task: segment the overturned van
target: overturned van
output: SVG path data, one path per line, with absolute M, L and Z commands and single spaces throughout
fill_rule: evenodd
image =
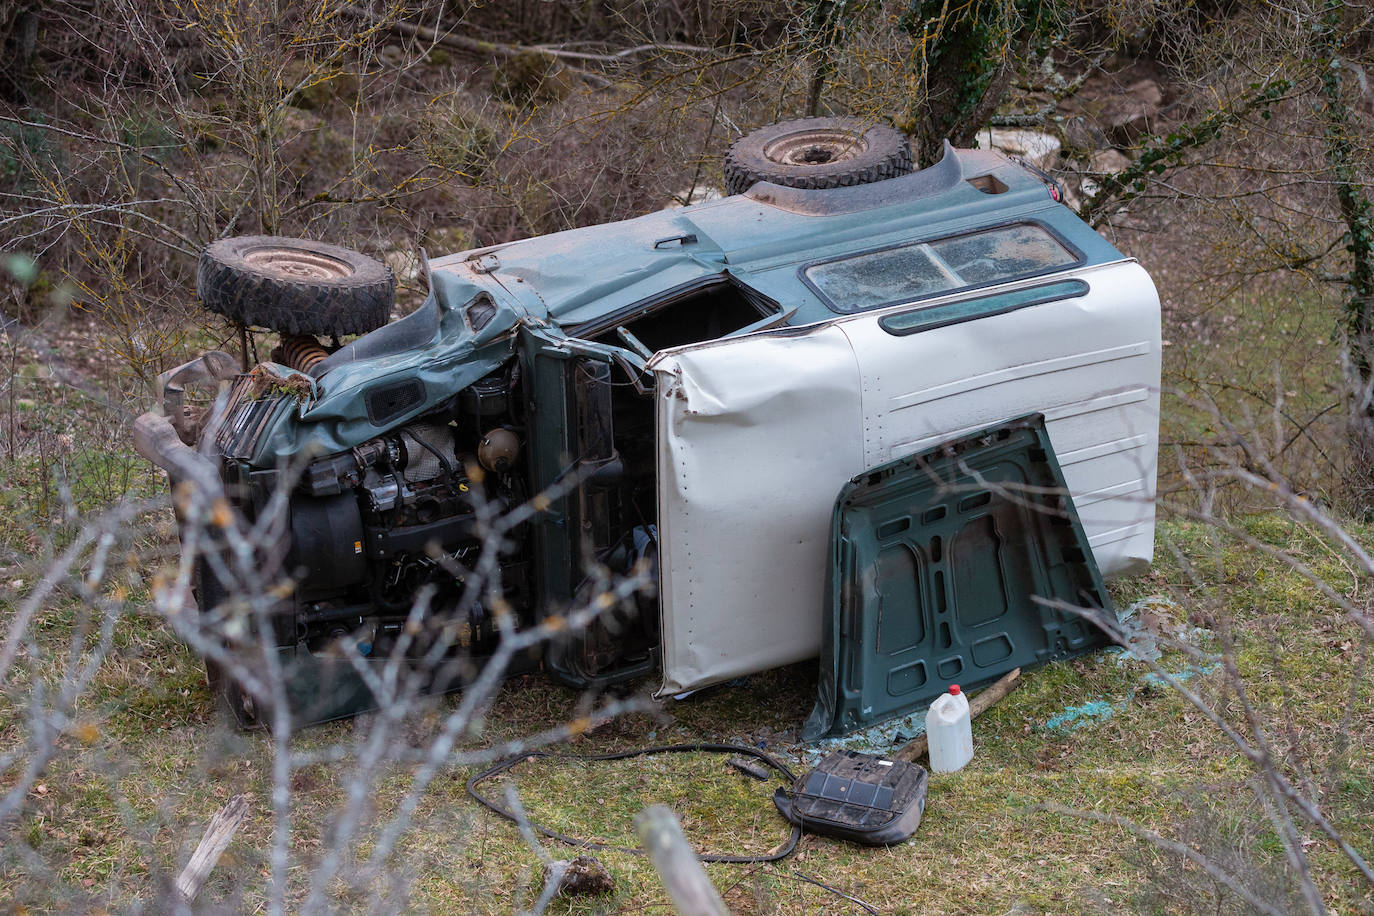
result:
M 914 172 L 900 134 L 847 121 L 816 119 L 771 126 L 736 143 L 725 172 L 735 194 L 707 203 L 439 258 L 428 263 L 430 294 L 418 311 L 385 326 L 391 279 L 379 263 L 325 244 L 255 237 L 216 242 L 201 261 L 200 292 L 206 304 L 239 321 L 284 333 L 272 360 L 251 368 L 224 354 L 208 355 L 167 375 L 162 408 L 138 419 L 136 445 L 176 478 L 195 468 L 228 482 L 237 509 L 252 519 L 279 488 L 290 487 L 286 569 L 295 582 L 268 637 L 297 672 L 292 695 L 302 722 L 350 714 L 372 702 L 337 647 L 377 660 L 390 656 L 420 588 L 429 588 L 432 621 L 463 621 L 452 650 L 477 664 L 494 649 L 493 601 L 527 627 L 564 612 L 607 574 L 657 565 L 657 594 L 625 598 L 593 625 L 527 661 L 570 686 L 604 685 L 659 672 L 661 693 L 679 693 L 819 655 L 843 588 L 833 586 L 833 519 L 840 490 L 865 472 L 1021 416 L 1039 415 L 1095 566 L 1108 576 L 1142 568 L 1152 559 L 1161 330 L 1157 293 L 1147 273 L 1077 218 L 1044 174 L 996 152 L 947 148 L 939 164 Z M 961 607 L 957 590 L 997 571 L 976 568 L 935 580 L 930 557 L 909 546 L 898 569 L 951 618 L 919 627 L 924 642 L 868 648 L 894 656 L 951 658 L 986 642 L 1001 612 Z M 480 547 L 475 505 L 524 506 L 538 493 L 551 496 L 502 545 L 498 587 L 467 603 L 460 569 L 471 569 Z M 178 400 L 186 381 L 198 375 L 227 380 L 221 412 L 193 421 Z M 262 707 L 232 683 L 220 684 L 237 717 L 250 724 Z M 920 687 L 939 691 L 961 678 L 931 661 Z M 202 562 L 199 589 L 203 609 L 225 591 Z M 959 568 L 957 531 L 940 563 Z M 344 346 L 319 339 L 374 329 Z M 986 518 L 985 547 L 1004 535 Z

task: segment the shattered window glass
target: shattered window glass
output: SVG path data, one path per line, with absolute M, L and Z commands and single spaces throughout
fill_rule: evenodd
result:
M 1007 278 L 1039 272 L 1045 269 L 1074 263 L 1078 259 L 1046 231 L 1036 225 L 1022 224 L 996 230 L 955 237 L 933 242 L 929 245 L 946 264 L 962 278 L 964 285 L 983 284 Z
M 888 304 L 907 302 L 945 292 L 1039 274 L 1077 263 L 1078 258 L 1043 227 L 1033 224 L 1021 224 L 872 252 L 806 267 L 805 277 L 836 312 L 855 312 Z
M 964 285 L 954 273 L 946 269 L 932 257 L 926 244 L 899 248 L 813 266 L 806 271 L 808 277 L 841 311 L 857 311 L 890 302 L 919 297 L 957 288 Z

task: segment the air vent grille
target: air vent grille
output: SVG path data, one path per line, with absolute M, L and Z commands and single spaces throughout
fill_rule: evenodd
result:
M 373 388 L 364 396 L 368 417 L 374 426 L 384 426 L 394 419 L 401 416 L 422 403 L 425 396 L 425 387 L 421 381 L 414 379 Z

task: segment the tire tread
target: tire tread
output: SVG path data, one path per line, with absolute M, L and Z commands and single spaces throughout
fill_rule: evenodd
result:
M 197 265 L 197 287 L 202 303 L 210 310 L 245 325 L 263 327 L 289 334 L 330 335 L 363 334 L 387 324 L 394 299 L 395 282 L 393 273 L 382 263 L 350 251 L 350 261 L 361 268 L 353 276 L 326 284 L 283 279 L 262 274 L 242 264 L 233 255 L 232 246 L 217 243 L 204 250 Z M 279 240 L 299 244 L 300 240 Z
M 874 141 L 866 159 L 856 159 L 852 168 L 839 172 L 815 172 L 805 168 L 772 162 L 763 156 L 762 149 L 766 142 L 790 131 L 801 131 L 838 125 L 853 126 L 843 119 L 815 118 L 779 122 L 744 135 L 733 143 L 726 154 L 724 164 L 725 191 L 730 195 L 742 193 L 759 181 L 802 189 L 826 189 L 867 184 L 912 173 L 914 166 L 909 144 L 901 133 L 889 127 L 871 126 L 864 131 Z

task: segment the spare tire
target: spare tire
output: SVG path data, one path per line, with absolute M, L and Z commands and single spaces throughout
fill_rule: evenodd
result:
M 197 291 L 204 306 L 244 325 L 262 327 L 289 334 L 333 335 L 362 334 L 387 324 L 395 295 L 395 277 L 384 263 L 346 248 L 322 242 L 274 236 L 244 236 L 218 240 L 207 247 L 198 259 Z
M 724 171 L 727 195 L 742 193 L 759 180 L 803 189 L 825 189 L 870 183 L 910 173 L 914 169 L 911 151 L 906 136 L 892 127 L 870 124 L 854 118 L 817 117 L 779 122 L 748 133 L 735 142 L 725 154 Z

